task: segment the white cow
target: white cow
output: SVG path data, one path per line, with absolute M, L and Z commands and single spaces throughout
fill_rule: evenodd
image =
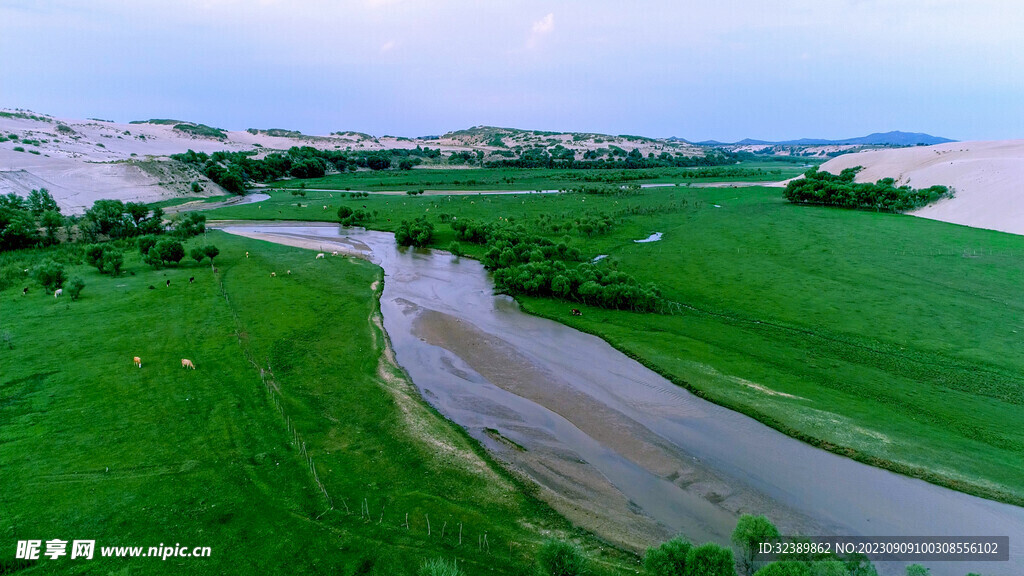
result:
M 325 254 L 323 253 L 318 253 L 315 258 L 316 259 L 321 259 L 325 258 Z
M 55 298 L 56 298 L 62 295 L 63 291 L 63 290 L 59 288 L 59 289 L 56 290 L 54 294 Z

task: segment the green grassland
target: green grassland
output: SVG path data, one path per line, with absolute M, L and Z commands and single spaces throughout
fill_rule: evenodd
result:
M 415 189 L 436 190 L 538 190 L 561 189 L 594 182 L 637 183 L 681 183 L 705 181 L 778 181 L 794 177 L 806 171 L 806 166 L 820 162 L 812 159 L 801 159 L 797 162 L 784 162 L 761 160 L 744 162 L 734 166 L 722 166 L 702 168 L 655 168 L 638 170 L 485 168 L 481 169 L 417 169 L 405 171 L 364 171 L 331 175 L 320 178 L 288 180 L 274 183 L 273 187 L 292 188 L 303 187 L 313 189 L 375 191 L 403 191 Z
M 1024 280 L 1024 238 L 906 216 L 793 205 L 783 200 L 779 188 L 670 188 L 649 189 L 639 196 L 553 195 L 469 195 L 402 197 L 374 195 L 356 200 L 310 190 L 304 199 L 281 191 L 262 204 L 217 209 L 209 217 L 329 220 L 341 204 L 375 213 L 366 223 L 367 227 L 393 231 L 401 220 L 425 215 L 436 224 L 434 246 L 445 248 L 455 237 L 440 214 L 491 221 L 505 217 L 556 240 L 565 237 L 588 256 L 611 255 L 601 263 L 658 285 L 666 299 L 678 303 L 673 315 L 585 309 L 582 317 L 570 317 L 567 303 L 546 299 L 520 298 L 526 309 L 598 335 L 673 380 L 714 401 L 753 416 L 796 437 L 855 458 L 975 494 L 1019 504 L 1024 503 L 1024 363 L 1024 303 L 1019 296 Z M 612 214 L 618 223 L 606 234 L 588 237 L 575 230 L 551 232 L 546 222 L 599 215 Z M 661 242 L 634 244 L 654 231 L 665 233 Z M 470 256 L 481 254 L 483 247 L 462 243 Z
M 211 232 L 202 242 L 220 246 L 216 275 L 209 266 L 186 265 L 156 270 L 142 264 L 137 253 L 126 254 L 126 273 L 114 279 L 82 265 L 69 265 L 71 274 L 87 281 L 80 301 L 52 297 L 34 283 L 23 297 L 20 284 L 0 292 L 0 498 L 0 535 L 12 548 L 4 553 L 0 573 L 21 567 L 11 559 L 16 540 L 95 539 L 100 546 L 211 546 L 211 558 L 52 560 L 43 556 L 28 573 L 337 574 L 412 574 L 426 558 L 457 558 L 469 574 L 526 573 L 544 533 L 573 538 L 591 550 L 599 574 L 619 569 L 636 561 L 578 533 L 490 460 L 473 440 L 426 405 L 401 371 L 386 360 L 384 334 L 375 322 L 382 271 L 368 262 L 344 257 L 315 261 L 310 252 Z M 0 263 L 27 267 L 46 257 L 73 261 L 74 246 L 6 253 Z M 181 368 L 180 358 L 193 359 L 196 371 Z M 142 357 L 143 368 L 133 366 L 133 355 Z

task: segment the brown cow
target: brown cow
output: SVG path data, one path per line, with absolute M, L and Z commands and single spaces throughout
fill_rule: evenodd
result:
M 192 361 L 188 359 L 183 359 L 181 360 L 181 364 L 183 368 L 189 368 L 195 370 L 195 367 Z
M 135 365 L 140 368 L 142 367 L 141 358 L 137 356 L 136 355 L 133 359 Z
M 582 312 L 578 309 L 574 309 L 571 309 L 571 314 L 574 316 L 582 316 Z

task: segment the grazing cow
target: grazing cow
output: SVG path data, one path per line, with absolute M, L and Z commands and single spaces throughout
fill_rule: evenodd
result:
M 323 210 L 327 210 L 328 208 L 327 204 L 326 206 L 325 204 L 323 207 Z
M 332 254 L 332 256 L 338 256 L 338 251 L 333 251 Z
M 140 368 L 142 367 L 141 358 L 137 356 L 136 355 L 133 359 L 135 365 Z
M 188 359 L 183 359 L 181 360 L 181 364 L 183 368 L 189 368 L 195 370 L 195 367 L 192 361 Z
M 166 282 L 166 286 L 169 287 L 171 283 L 170 279 L 169 278 Z
M 289 270 L 287 270 L 287 275 L 291 275 L 291 271 Z
M 26 295 L 27 295 L 29 289 L 28 287 L 24 287 L 23 290 L 23 296 Z
M 271 272 L 270 275 L 272 277 L 276 277 L 276 273 L 275 272 Z
M 582 316 L 582 312 L 578 309 L 574 309 L 571 309 L 571 314 L 574 316 Z
M 194 282 L 194 277 L 190 277 L 189 280 L 189 284 L 195 283 Z
M 248 257 L 249 259 L 249 253 L 247 250 L 245 254 L 247 259 Z
M 320 259 L 325 258 L 325 254 L 321 252 L 316 255 L 315 259 Z
M 62 295 L 63 291 L 61 288 L 59 288 L 55 291 L 54 295 L 55 297 L 56 298 Z

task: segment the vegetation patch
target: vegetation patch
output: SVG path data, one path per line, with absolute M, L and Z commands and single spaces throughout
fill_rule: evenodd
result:
M 790 181 L 787 185 L 784 194 L 786 199 L 795 203 L 862 209 L 886 212 L 903 212 L 923 207 L 940 199 L 953 197 L 953 193 L 945 186 L 938 185 L 923 189 L 914 189 L 909 186 L 896 186 L 893 178 L 885 178 L 873 183 L 854 183 L 854 177 L 863 167 L 846 168 L 838 175 L 812 168 L 804 174 L 804 178 Z

